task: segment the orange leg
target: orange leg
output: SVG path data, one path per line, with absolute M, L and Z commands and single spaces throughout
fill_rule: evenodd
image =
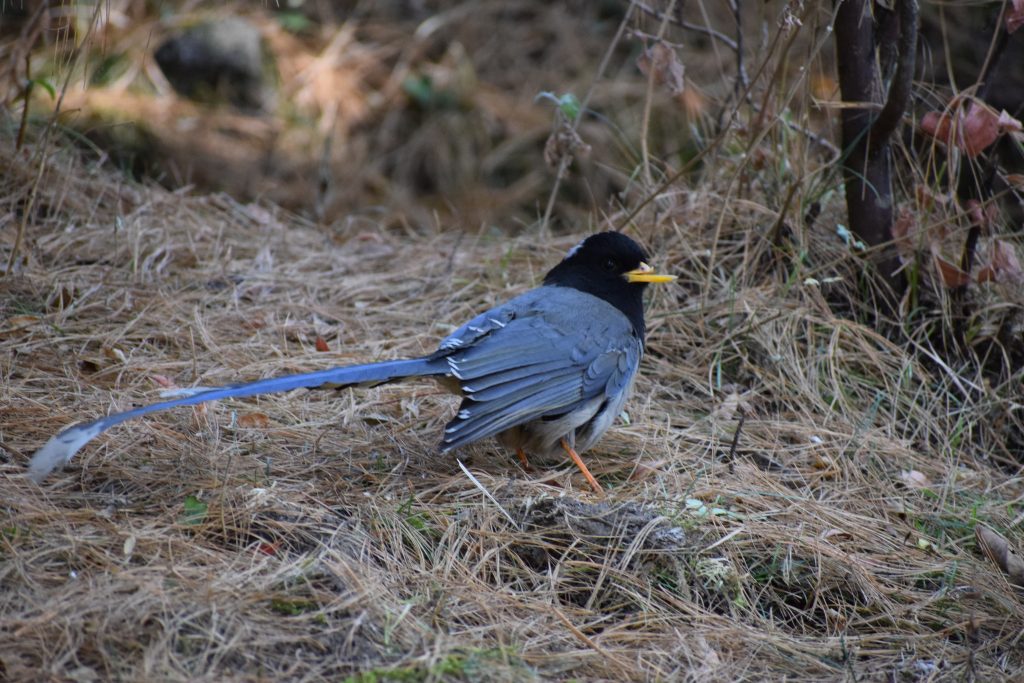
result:
M 564 437 L 561 441 L 561 445 L 580 470 L 587 480 L 593 491 L 599 494 L 604 494 L 603 489 L 590 472 L 579 455 L 570 445 Z
M 531 473 L 532 469 L 529 464 L 526 453 L 523 448 L 520 447 L 516 449 L 516 454 L 524 470 Z

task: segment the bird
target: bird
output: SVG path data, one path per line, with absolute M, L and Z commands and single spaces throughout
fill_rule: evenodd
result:
M 444 453 L 493 436 L 505 447 L 514 450 L 525 466 L 527 452 L 549 458 L 565 453 L 574 462 L 596 494 L 603 491 L 579 455 L 592 447 L 621 414 L 637 373 L 645 345 L 644 291 L 648 284 L 673 282 L 677 276 L 654 272 L 647 253 L 635 240 L 616 230 L 592 234 L 571 248 L 560 262 L 545 274 L 541 285 L 474 317 L 443 339 L 433 353 L 421 357 L 339 367 L 217 387 L 179 390 L 173 399 L 147 405 L 68 427 L 54 436 L 32 456 L 27 475 L 39 484 L 54 468 L 67 463 L 85 444 L 117 424 L 159 411 L 211 401 L 303 389 L 373 386 L 410 378 L 434 377 L 463 396 L 457 413 L 444 428 L 439 451 Z

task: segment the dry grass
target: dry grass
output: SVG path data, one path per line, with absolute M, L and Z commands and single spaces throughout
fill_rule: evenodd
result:
M 117 427 L 41 488 L 21 474 L 32 451 L 65 424 L 154 399 L 162 384 L 211 384 L 351 362 L 424 353 L 457 320 L 530 286 L 576 237 L 544 243 L 446 234 L 408 238 L 369 232 L 337 244 L 295 219 L 217 196 L 194 198 L 118 182 L 68 154 L 54 151 L 37 200 L 29 264 L 3 281 L 3 521 L 0 664 L 10 679 L 333 679 L 375 671 L 379 679 L 692 679 L 1003 678 L 1021 669 L 1022 596 L 976 548 L 971 526 L 985 520 L 1019 542 L 1024 478 L 995 467 L 984 444 L 992 429 L 979 406 L 951 410 L 945 381 L 910 352 L 829 311 L 819 287 L 774 280 L 770 269 L 740 271 L 744 253 L 758 239 L 742 210 L 728 217 L 719 233 L 720 268 L 703 275 L 713 234 L 698 218 L 714 211 L 710 194 L 686 195 L 689 222 L 662 221 L 648 237 L 660 264 L 684 276 L 678 289 L 662 289 L 651 299 L 649 350 L 626 425 L 616 428 L 589 458 L 611 495 L 597 502 L 569 465 L 527 476 L 510 455 L 484 444 L 460 454 L 499 505 L 486 499 L 451 458 L 435 455 L 435 442 L 453 402 L 426 383 L 336 395 L 301 392 L 175 412 Z M 5 204 L 24 202 L 33 176 L 5 142 Z M 746 413 L 735 454 L 729 453 L 739 411 Z M 333 349 L 315 352 L 318 335 Z
M 13 151 L 13 134 L 0 137 L 0 262 L 5 264 L 22 216 L 28 210 L 25 262 L 0 279 L 0 678 L 15 680 L 752 680 L 1005 680 L 1024 671 L 1024 594 L 978 549 L 973 528 L 983 522 L 1024 548 L 1020 367 L 987 368 L 932 348 L 945 294 L 920 285 L 935 310 L 906 319 L 904 334 L 877 332 L 857 278 L 863 262 L 834 235 L 842 208 L 819 149 L 788 127 L 745 112 L 745 124 L 707 149 L 702 174 L 675 181 L 635 219 L 611 213 L 653 249 L 658 266 L 682 276 L 677 284 L 651 292 L 648 348 L 628 414 L 587 458 L 609 495 L 598 500 L 567 462 L 523 473 L 514 456 L 487 442 L 458 453 L 478 484 L 435 445 L 456 401 L 427 381 L 338 394 L 301 392 L 174 411 L 115 427 L 39 487 L 22 474 L 33 451 L 64 425 L 155 400 L 167 386 L 212 385 L 334 365 L 422 354 L 469 315 L 529 288 L 588 228 L 551 239 L 477 231 L 404 230 L 363 220 L 329 232 L 272 206 L 135 184 L 59 142 L 47 147 L 45 171 L 37 187 L 38 158 Z M 977 344 L 996 337 L 989 324 L 1021 309 L 1021 292 L 993 284 L 976 290 Z M 810 97 L 795 85 L 776 83 L 776 110 L 805 107 Z M 673 169 L 655 160 L 653 179 Z M 782 52 L 769 67 L 799 55 Z

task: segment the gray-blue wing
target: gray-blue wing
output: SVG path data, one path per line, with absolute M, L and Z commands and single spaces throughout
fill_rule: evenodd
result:
M 626 317 L 607 302 L 576 290 L 557 287 L 541 287 L 471 320 L 442 343 L 452 374 L 458 378 L 465 398 L 456 417 L 447 425 L 441 449 L 447 451 L 538 419 L 564 415 L 600 396 L 611 398 L 628 389 L 642 354 L 642 343 Z

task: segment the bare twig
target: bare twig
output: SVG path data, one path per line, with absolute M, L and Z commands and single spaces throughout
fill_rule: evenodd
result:
M 623 18 L 600 63 L 590 87 L 582 101 L 576 118 L 571 125 L 573 131 L 578 130 L 579 125 L 592 97 L 597 84 L 601 79 L 609 64 L 614 51 L 625 32 L 628 22 L 632 15 L 632 9 L 635 3 L 631 3 L 624 14 Z M 571 155 L 566 155 L 561 159 L 540 226 L 540 232 L 543 236 L 547 234 L 550 218 L 561 183 L 572 159 Z
M 682 20 L 672 16 L 666 12 L 661 12 L 642 3 L 636 2 L 631 4 L 644 13 L 656 18 L 669 21 L 671 23 L 687 30 L 706 35 L 722 43 L 734 51 L 740 50 L 738 43 L 726 35 L 709 27 L 694 24 Z
M 736 429 L 731 443 L 728 458 L 731 468 L 735 458 L 738 446 L 738 442 L 740 437 L 745 420 L 745 414 L 741 411 L 738 417 Z
M 651 59 L 648 74 L 640 136 L 642 167 L 646 186 L 650 187 L 653 183 L 650 171 L 650 165 L 648 141 L 649 129 L 655 77 L 657 71 Z M 676 4 L 676 0 L 671 0 L 662 20 L 655 38 L 656 44 L 662 40 L 669 23 L 669 18 Z
M 734 94 L 738 94 L 747 88 L 747 76 L 745 68 L 743 50 L 743 37 L 742 16 L 740 0 L 730 0 L 736 27 L 736 38 L 734 50 L 736 55 L 737 67 L 737 73 L 736 82 L 734 86 Z
M 634 29 L 628 29 L 629 37 L 652 41 L 658 40 L 657 35 Z M 660 38 L 661 43 L 674 49 L 681 49 L 685 46 L 681 43 L 677 43 Z

